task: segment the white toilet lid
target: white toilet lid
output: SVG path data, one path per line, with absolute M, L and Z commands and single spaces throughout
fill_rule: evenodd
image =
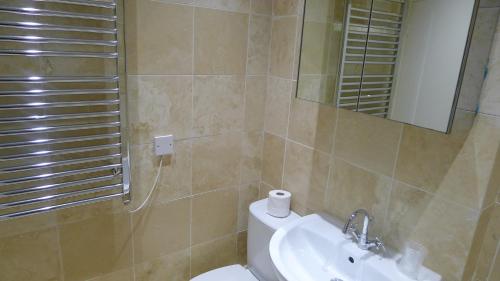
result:
M 220 268 L 204 273 L 190 280 L 192 281 L 259 281 L 250 271 L 246 269 L 242 266 L 238 264 L 239 265 L 233 265 Z

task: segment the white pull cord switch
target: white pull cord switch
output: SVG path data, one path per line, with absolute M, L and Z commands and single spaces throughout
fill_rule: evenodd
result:
M 165 136 L 158 136 L 154 137 L 154 146 L 155 154 L 156 156 L 171 155 L 174 153 L 174 139 L 173 135 L 169 135 Z

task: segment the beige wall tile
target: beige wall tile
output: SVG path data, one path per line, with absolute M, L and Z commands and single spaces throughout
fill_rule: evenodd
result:
M 237 238 L 235 234 L 216 240 L 193 246 L 191 252 L 192 257 L 191 260 L 191 278 L 213 269 L 237 263 L 238 259 L 237 246 Z
M 292 209 L 299 214 L 306 214 L 311 211 L 320 211 L 325 209 L 325 199 L 329 168 L 329 155 L 311 149 L 296 143 L 288 141 L 286 150 L 283 187 L 292 193 Z
M 235 187 L 234 189 L 226 189 L 214 191 L 195 196 L 193 199 L 192 208 L 192 225 L 191 244 L 193 245 L 213 240 L 229 234 L 235 233 L 237 228 L 238 196 L 238 191 Z M 195 255 L 193 254 L 193 260 Z
M 152 199 L 155 204 L 167 202 L 176 199 L 187 196 L 191 194 L 191 140 L 184 141 L 175 141 L 174 146 L 175 151 L 173 156 L 164 156 L 161 171 L 161 176 Z M 130 209 L 133 209 L 142 204 L 153 187 L 158 172 L 160 161 L 160 157 L 155 156 L 153 150 L 153 145 L 141 145 L 139 146 L 131 146 L 131 175 L 133 192 L 132 203 Z
M 193 169 L 192 173 L 193 179 L 193 194 L 209 191 L 217 188 L 232 187 L 238 186 L 240 178 L 240 167 L 242 148 L 242 134 L 238 133 L 201 138 L 193 140 Z
M 193 135 L 199 136 L 219 134 L 231 131 L 239 131 L 243 130 L 244 110 L 245 80 L 243 76 L 196 76 L 194 80 L 194 95 L 193 104 L 194 112 Z
M 271 15 L 272 13 L 272 1 L 268 0 L 252 0 L 251 4 L 252 6 L 252 13 L 262 14 Z
M 154 136 L 172 134 L 178 139 L 191 136 L 192 116 L 192 78 L 187 76 L 128 76 L 128 112 L 131 141 L 132 144 L 141 144 L 152 143 Z
M 487 225 L 483 236 L 478 237 L 474 237 L 474 239 L 480 239 L 482 243 L 477 258 L 476 265 L 474 273 L 474 280 L 487 280 L 490 271 L 494 265 L 495 261 L 495 257 L 500 240 L 500 205 L 492 206 L 489 214 L 487 213 L 485 214 L 489 217 L 486 223 Z M 488 280 L 496 280 L 491 278 Z
M 274 189 L 273 187 L 269 185 L 264 182 L 261 182 L 259 190 L 259 200 L 262 199 L 268 198 L 269 194 L 270 191 Z
M 383 175 L 374 173 L 352 165 L 335 157 L 330 178 L 328 201 L 329 199 L 328 211 L 340 219 L 344 220 L 354 211 L 361 208 L 366 210 L 374 217 L 374 221 L 372 225 L 372 235 L 380 235 L 384 225 L 384 219 L 389 199 L 391 184 L 391 179 Z
M 128 74 L 191 74 L 193 61 L 193 8 L 188 6 L 166 4 L 159 1 L 151 1 L 127 0 L 126 19 L 127 61 L 127 70 Z M 160 34 L 164 36 L 157 36 Z
M 288 137 L 293 140 L 329 154 L 332 150 L 333 139 L 336 121 L 336 109 L 332 106 L 327 106 L 294 98 L 292 102 L 289 130 Z
M 237 242 L 238 259 L 238 263 L 244 266 L 247 265 L 247 231 L 243 231 L 238 233 Z
M 457 127 L 448 135 L 425 129 L 407 125 L 405 124 L 402 137 L 395 175 L 396 179 L 427 190 L 433 192 L 438 190 L 440 184 L 448 172 L 456 157 L 462 148 L 465 140 L 469 132 L 469 125 L 463 128 Z M 455 120 L 454 126 L 459 124 L 460 120 Z
M 240 183 L 244 184 L 246 183 L 257 182 L 261 180 L 262 164 L 263 140 L 263 135 L 261 132 L 243 133 L 242 147 L 241 172 L 241 178 Z
M 294 57 L 294 49 L 296 41 L 296 35 L 297 17 L 285 17 L 283 18 L 273 19 L 272 28 L 271 46 L 270 69 L 270 75 L 291 79 L 292 77 Z
M 371 116 L 364 114 L 360 114 L 346 110 L 339 110 L 334 152 L 335 155 L 355 164 L 388 176 L 392 176 L 402 129 L 402 125 L 396 122 L 392 122 L 381 118 Z
M 159 157 L 154 156 L 153 145 L 134 145 L 130 147 L 131 167 L 131 184 L 134 193 L 132 198 L 131 209 L 135 209 L 143 203 L 153 186 L 160 160 Z M 157 194 L 153 197 L 156 198 Z
M 304 28 L 301 58 L 301 74 L 326 74 L 329 68 L 330 37 L 333 32 L 333 24 L 324 22 L 306 22 L 304 24 Z
M 318 103 L 327 104 L 333 106 L 336 97 L 335 88 L 336 77 L 333 75 L 319 75 L 308 75 L 300 76 L 298 83 L 297 96 L 300 99 Z
M 272 0 L 273 4 L 273 14 L 277 16 L 294 15 L 298 14 L 299 0 Z
M 271 35 L 271 16 L 252 15 L 250 19 L 249 37 L 248 54 L 248 61 L 247 74 L 252 75 L 266 75 L 268 71 L 269 50 Z
M 250 0 L 195 0 L 195 5 L 201 7 L 217 9 L 230 11 L 237 12 L 248 13 L 250 9 Z
M 293 83 L 289 80 L 273 77 L 269 77 L 268 82 L 268 90 L 266 100 L 265 123 L 265 130 L 266 132 L 281 136 L 286 136 L 292 92 Z
M 470 280 L 474 280 L 473 277 L 479 266 L 478 262 L 479 256 L 482 250 L 483 245 L 488 227 L 494 208 L 494 206 L 490 206 L 481 212 L 479 219 L 474 232 L 473 239 L 467 259 L 467 262 L 464 268 L 464 272 L 462 276 L 462 281 Z M 489 269 L 489 262 L 487 266 Z
M 304 12 L 301 9 L 301 15 L 298 16 L 296 21 L 295 36 L 294 53 L 293 66 L 292 75 L 292 79 L 296 81 L 298 80 L 299 72 L 300 58 L 302 42 L 302 38 L 303 22 L 304 22 L 302 13 Z M 300 0 L 301 3 L 305 0 Z
M 77 222 L 93 218 L 99 216 L 122 213 L 125 210 L 123 202 L 120 200 L 112 200 L 108 201 L 98 202 L 88 205 L 76 206 L 71 208 L 61 209 L 49 214 L 56 218 L 58 226 L 60 225 Z
M 189 280 L 190 272 L 190 254 L 189 250 L 183 250 L 155 259 L 146 261 L 135 266 L 135 281 L 158 281 L 167 280 L 166 277 L 170 281 L 184 281 Z
M 82 221 L 61 226 L 59 231 L 64 274 L 64 280 L 83 280 L 128 268 L 132 265 L 132 253 L 130 227 L 130 215 L 126 214 L 106 215 L 95 217 Z
M 384 229 L 384 242 L 402 251 L 404 245 L 425 212 L 433 198 L 431 194 L 400 182 L 394 182 L 390 196 L 385 228 Z
M 246 78 L 245 110 L 245 121 L 244 123 L 245 131 L 262 131 L 264 127 L 265 109 L 266 98 L 267 92 L 267 76 L 251 76 Z
M 462 207 L 458 205 L 434 197 L 427 206 L 414 227 L 408 239 L 419 242 L 432 252 L 426 258 L 424 265 L 442 275 L 443 280 L 460 280 L 465 267 L 466 261 L 471 245 L 475 227 L 479 217 L 477 212 L 471 209 Z
M 493 115 L 500 116 L 500 95 L 498 91 L 500 84 L 500 79 L 498 78 L 500 74 L 500 64 L 499 60 L 500 56 L 499 48 L 500 44 L 500 25 L 497 24 L 496 32 L 493 43 L 493 48 L 490 54 L 490 59 L 488 67 L 488 75 L 484 83 L 482 92 L 480 98 L 480 112 Z
M 137 264 L 176 252 L 185 249 L 189 247 L 190 219 L 190 204 L 191 198 L 176 200 L 165 204 L 148 207 L 134 214 L 132 218 L 133 224 L 133 230 L 134 252 L 135 256 L 134 261 Z
M 0 238 L 0 261 L 1 279 L 7 281 L 17 281 L 21 280 L 32 281 L 42 281 L 63 280 L 63 276 L 61 276 L 61 262 L 59 258 L 59 248 L 57 231 L 54 227 L 49 229 L 27 233 L 15 236 Z
M 134 279 L 134 273 L 132 268 L 129 268 L 114 272 L 108 274 L 93 278 L 87 281 L 133 281 Z
M 30 232 L 34 232 L 39 230 L 43 230 L 57 225 L 58 221 L 57 218 L 56 213 L 45 213 L 43 214 L 39 214 L 35 216 L 31 216 L 23 217 L 18 218 L 9 220 L 4 220 L 0 222 L 0 238 L 17 235 Z
M 457 106 L 459 108 L 471 111 L 475 111 L 479 105 L 479 101 L 482 90 L 483 83 L 485 79 L 484 75 L 485 69 L 488 65 L 489 55 L 498 18 L 498 9 L 479 9 L 475 24 L 467 59 L 467 63 L 465 68 L 464 75 L 461 85 Z M 494 80 L 490 77 L 486 77 L 487 80 Z
M 493 203 L 495 199 L 495 195 L 499 189 L 499 184 L 500 170 L 500 137 L 500 118 L 480 116 L 477 116 L 473 127 L 465 140 L 463 145 L 456 155 L 443 177 L 436 190 L 436 194 L 465 206 L 479 210 Z
M 489 281 L 493 280 L 497 280 L 500 279 L 500 259 L 498 254 L 497 252 L 497 257 L 494 264 L 489 277 L 490 277 Z
M 191 140 L 175 141 L 174 144 L 174 154 L 170 156 L 164 156 L 164 160 L 161 172 L 162 173 L 158 187 L 158 196 L 156 200 L 158 202 L 168 202 L 168 201 L 184 197 L 190 195 L 192 191 L 192 145 Z
M 282 184 L 282 180 L 284 160 L 285 144 L 285 140 L 279 137 L 270 134 L 264 133 L 263 161 L 262 180 L 275 188 L 281 188 Z
M 194 68 L 196 74 L 244 74 L 246 67 L 247 39 L 248 29 L 248 15 L 244 14 L 200 8 L 196 8 L 195 13 L 195 59 Z
M 320 0 L 307 0 L 305 4 L 306 4 L 305 11 L 305 17 L 306 21 L 325 22 L 332 22 L 334 19 L 334 17 L 336 2 L 341 2 L 343 1 Z
M 250 183 L 252 184 L 247 184 L 240 186 L 239 190 L 238 217 L 238 224 L 237 231 L 239 232 L 247 230 L 248 226 L 249 206 L 252 203 L 258 200 L 259 194 L 259 183 Z

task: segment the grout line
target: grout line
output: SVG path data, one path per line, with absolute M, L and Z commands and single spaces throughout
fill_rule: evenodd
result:
M 58 225 L 55 227 L 56 233 L 56 238 L 58 245 L 58 258 L 60 262 L 60 276 L 62 281 L 65 281 L 64 264 L 62 252 L 62 248 L 60 236 L 60 225 Z
M 334 188 L 333 184 L 331 184 L 333 180 L 333 174 L 334 164 L 335 152 L 334 154 L 335 149 L 336 139 L 338 130 L 339 114 L 339 110 L 335 109 L 335 116 L 334 129 L 332 139 L 331 149 L 329 161 L 329 169 L 327 179 L 327 184 L 325 190 L 324 206 L 327 210 L 328 209 L 331 202 L 330 200 L 333 194 L 333 188 Z
M 189 235 L 188 242 L 189 262 L 189 278 L 192 278 L 192 241 L 193 223 L 192 225 L 193 219 L 193 202 L 192 197 L 189 201 L 190 206 L 189 207 Z
M 251 13 L 251 10 L 250 7 L 248 11 L 237 11 L 228 9 L 213 7 L 209 7 L 197 4 L 196 3 L 194 0 L 190 3 L 174 2 L 170 3 L 161 1 L 162 0 L 152 0 L 150 1 L 161 3 L 161 4 L 172 5 L 184 6 L 197 8 L 201 8 L 206 9 L 219 11 L 236 13 L 241 14 L 247 14 Z
M 189 278 L 192 278 L 192 251 L 193 213 L 193 143 L 191 140 L 190 159 L 190 170 L 191 188 L 189 196 L 190 200 L 189 201 L 189 236 L 188 241 L 189 263 Z M 193 24 L 192 43 L 192 74 L 191 101 L 191 124 L 190 133 L 191 139 L 193 139 L 194 131 L 194 102 L 195 80 L 195 63 L 196 43 L 195 45 L 196 37 L 196 19 L 195 21 L 197 7 L 193 7 L 192 26 Z
M 494 281 L 491 278 L 495 267 L 496 261 L 499 257 L 500 259 L 499 251 L 500 253 L 500 242 L 497 242 L 497 245 L 495 254 L 490 265 L 489 271 L 488 275 L 486 279 L 488 281 Z
M 243 166 L 244 158 L 243 160 L 244 152 L 245 140 L 248 136 L 248 133 L 246 131 L 247 105 L 246 107 L 247 101 L 248 87 L 247 83 L 248 77 L 249 56 L 250 36 L 250 32 L 252 20 L 251 12 L 248 16 L 247 25 L 247 36 L 245 68 L 243 104 L 243 119 L 242 125 L 244 133 L 241 135 L 240 144 L 240 150 L 239 171 L 239 175 L 237 193 L 238 197 L 237 201 L 236 214 L 236 219 L 235 232 L 237 233 L 239 227 L 240 221 L 239 222 L 240 214 L 240 208 L 242 197 L 242 190 L 241 190 L 243 179 Z M 249 1 L 250 8 L 249 6 L 250 12 L 252 9 L 252 1 Z M 236 253 L 238 248 L 238 240 L 236 237 Z
M 200 74 L 196 73 L 198 74 L 129 74 L 126 76 L 131 77 L 139 77 L 137 78 L 144 77 L 193 77 L 191 76 L 200 77 L 243 77 L 246 75 L 244 74 Z M 264 75 L 254 74 L 256 75 L 250 75 L 253 76 L 266 76 Z M 193 62 L 194 64 L 194 60 L 193 58 Z M 194 65 L 193 68 L 194 70 Z
M 293 82 L 294 74 L 294 68 L 296 59 L 296 52 L 298 36 L 298 15 L 294 15 L 292 16 L 297 18 L 295 25 L 294 31 L 294 35 L 292 56 L 292 61 L 290 66 L 291 68 L 291 75 L 290 79 L 286 79 L 288 82 L 290 87 L 290 91 L 288 94 L 288 98 L 289 102 L 288 111 L 287 121 L 285 129 L 285 137 L 284 135 L 285 143 L 283 161 L 282 175 L 281 184 L 282 188 L 284 188 L 285 182 L 285 169 L 287 161 L 287 155 L 289 136 L 289 130 L 292 112 L 292 106 L 294 101 L 293 97 L 294 89 L 294 80 Z M 298 14 L 298 10 L 295 12 Z M 278 19 L 281 17 L 275 17 Z
M 133 217 L 133 213 L 131 213 L 127 212 L 129 217 L 130 233 L 131 246 L 132 258 L 132 276 L 134 281 L 137 279 L 136 274 L 135 257 L 136 259 L 135 252 L 135 244 L 134 239 L 135 235 L 134 234 Z
M 404 123 L 401 127 L 397 146 L 396 147 L 396 152 L 395 159 L 394 161 L 390 179 L 391 179 L 386 206 L 384 212 L 382 224 L 383 224 L 383 228 L 381 229 L 387 229 L 384 227 L 389 221 L 389 207 L 391 203 L 391 198 L 393 191 L 395 188 L 395 177 L 398 161 L 399 163 L 399 157 L 404 130 Z M 383 238 L 386 234 L 387 233 L 380 233 L 380 234 Z M 389 234 L 388 232 L 387 235 Z

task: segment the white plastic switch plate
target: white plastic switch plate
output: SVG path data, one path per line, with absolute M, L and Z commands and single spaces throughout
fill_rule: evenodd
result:
M 165 136 L 158 136 L 154 138 L 155 155 L 157 156 L 168 155 L 172 155 L 174 151 L 174 139 L 173 135 L 169 135 Z

